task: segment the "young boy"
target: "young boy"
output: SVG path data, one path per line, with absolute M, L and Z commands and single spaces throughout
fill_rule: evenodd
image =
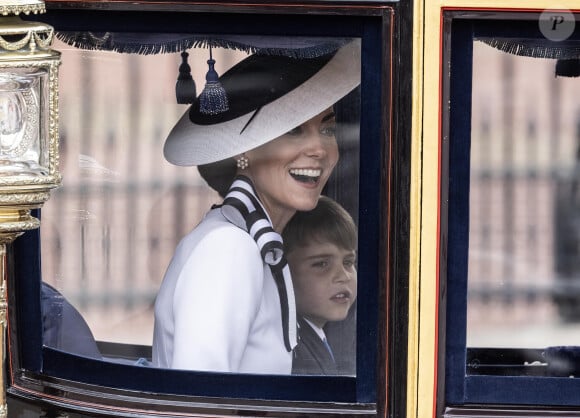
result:
M 327 197 L 321 196 L 315 209 L 307 212 L 297 212 L 284 229 L 283 236 L 286 255 L 292 275 L 295 293 L 299 328 L 299 341 L 295 349 L 292 370 L 292 374 L 323 374 L 327 375 L 352 374 L 353 370 L 348 365 L 354 364 L 354 335 L 341 335 L 339 341 L 353 346 L 331 348 L 326 341 L 325 325 L 331 321 L 344 321 L 357 297 L 356 252 L 357 244 L 357 229 L 350 215 L 338 203 Z

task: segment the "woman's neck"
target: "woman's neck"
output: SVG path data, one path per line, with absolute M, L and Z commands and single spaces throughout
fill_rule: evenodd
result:
M 262 205 L 271 223 L 273 228 L 277 233 L 281 234 L 285 226 L 296 212 L 296 210 L 291 208 L 285 207 L 267 198 L 267 196 L 260 192 L 256 187 L 251 175 L 247 172 L 243 172 L 238 169 L 236 176 L 244 176 L 252 185 L 255 195 Z
M 271 203 L 265 198 L 261 195 L 259 191 L 256 191 L 258 198 L 260 201 L 272 224 L 273 229 L 280 234 L 281 234 L 286 225 L 294 215 L 296 212 L 296 210 L 288 208 L 282 207 L 278 205 Z
M 266 210 L 268 213 L 270 217 L 272 224 L 274 230 L 280 234 L 282 234 L 282 232 L 286 225 L 290 220 L 295 213 L 297 211 L 292 211 L 292 213 L 288 213 L 280 214 L 280 216 L 275 216 L 277 215 L 273 214 L 266 208 Z

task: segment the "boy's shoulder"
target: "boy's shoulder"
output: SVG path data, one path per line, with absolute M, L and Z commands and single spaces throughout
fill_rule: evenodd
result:
M 301 374 L 334 375 L 338 374 L 338 370 L 327 349 L 322 340 L 316 332 L 304 318 L 298 318 L 299 328 L 299 337 L 298 344 L 294 351 L 293 374 Z

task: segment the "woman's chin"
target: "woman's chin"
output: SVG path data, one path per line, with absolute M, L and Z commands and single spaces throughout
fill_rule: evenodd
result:
M 304 212 L 312 210 L 317 206 L 318 201 L 318 197 L 317 195 L 315 199 L 308 199 L 300 202 L 296 202 L 295 207 L 294 209 L 301 212 Z

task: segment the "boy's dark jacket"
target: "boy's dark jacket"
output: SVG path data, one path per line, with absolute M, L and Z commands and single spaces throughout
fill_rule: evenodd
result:
M 356 301 L 351 308 L 346 319 L 342 321 L 329 322 L 324 328 L 328 342 L 332 348 L 336 364 L 333 364 L 332 359 L 325 346 L 311 326 L 302 318 L 298 318 L 299 330 L 298 344 L 294 351 L 292 371 L 293 374 L 343 375 L 354 376 L 356 372 Z
M 298 343 L 294 350 L 292 369 L 293 374 L 335 375 L 339 373 L 336 365 L 325 345 L 318 335 L 312 328 L 303 318 L 299 318 L 298 322 L 299 326 L 298 337 Z

